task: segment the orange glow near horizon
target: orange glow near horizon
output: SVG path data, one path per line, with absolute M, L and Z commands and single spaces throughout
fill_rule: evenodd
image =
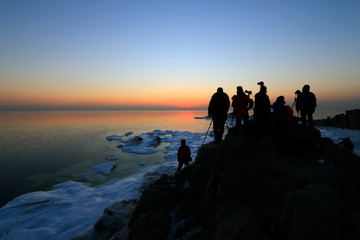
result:
M 6 106 L 13 107 L 20 106 L 37 107 L 48 106 L 48 107 L 55 106 L 66 106 L 70 107 L 74 106 L 95 107 L 99 106 L 104 107 L 165 107 L 188 108 L 200 107 L 206 105 L 207 105 L 209 96 L 206 94 L 195 94 L 189 93 L 181 94 L 173 92 L 168 92 L 164 93 L 159 91 L 151 92 L 146 94 L 141 92 L 135 93 L 120 93 L 116 94 L 112 93 L 88 93 L 84 92 L 74 93 L 46 93 L 34 92 L 36 93 L 24 92 L 18 93 L 8 92 L 2 93 L 0 97 L 0 106 L 4 107 Z
M 31 87 L 18 87 L 4 88 L 0 89 L 0 107 L 69 107 L 125 107 L 129 108 L 133 107 L 158 108 L 206 108 L 212 95 L 217 89 L 195 84 L 190 87 L 175 87 L 171 85 L 162 87 L 134 88 L 129 89 L 113 88 L 75 88 L 67 88 L 56 86 Z M 344 88 L 333 86 L 319 89 L 317 86 L 311 87 L 319 102 L 344 101 L 359 101 L 358 88 Z M 268 93 L 271 103 L 275 101 L 276 97 L 281 95 L 285 96 L 286 104 L 293 104 L 295 88 L 285 89 L 270 85 L 268 88 Z M 229 95 L 230 101 L 235 92 L 236 86 L 234 87 L 224 86 L 224 91 Z M 252 97 L 254 100 L 254 96 L 258 90 L 258 85 L 251 88 L 253 92 Z

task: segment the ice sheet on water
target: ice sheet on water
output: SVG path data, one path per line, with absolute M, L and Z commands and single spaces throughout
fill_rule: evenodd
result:
M 131 131 L 128 132 L 123 135 L 127 136 L 129 136 L 134 133 Z
M 204 116 L 202 117 L 194 117 L 194 119 L 205 119 L 209 120 L 212 118 L 208 116 Z
M 138 136 L 135 136 L 125 141 L 123 141 L 123 145 L 121 147 L 122 151 L 125 152 L 129 153 L 148 154 L 155 153 L 156 151 L 155 147 L 159 145 L 162 140 L 162 138 L 158 135 L 166 135 L 160 131 L 154 131 L 152 132 L 144 133 Z
M 26 235 L 26 240 L 41 239 L 54 239 L 58 240 L 69 239 L 80 234 L 85 233 L 90 230 L 103 213 L 104 209 L 119 201 L 139 198 L 142 188 L 148 183 L 157 179 L 164 173 L 170 174 L 175 173 L 177 166 L 177 151 L 180 145 L 181 139 L 185 139 L 191 150 L 193 160 L 195 159 L 197 152 L 203 141 L 206 133 L 196 133 L 166 130 L 157 130 L 136 136 L 126 140 L 122 140 L 120 136 L 116 135 L 109 136 L 107 139 L 122 141 L 118 143 L 123 145 L 122 150 L 135 153 L 152 153 L 156 151 L 156 147 L 159 142 L 166 142 L 170 144 L 165 148 L 165 159 L 159 166 L 148 167 L 144 166 L 142 170 L 128 177 L 116 180 L 104 185 L 96 187 L 91 187 L 86 184 L 71 181 L 55 185 L 51 191 L 43 192 L 35 192 L 22 195 L 10 202 L 0 209 L 0 239 L 15 240 L 21 239 Z M 115 162 L 109 162 L 104 169 L 107 173 Z M 207 143 L 213 140 L 208 134 L 205 143 Z M 99 170 L 103 165 L 93 166 Z M 106 176 L 101 174 L 95 174 L 97 175 Z
M 111 156 L 106 156 L 104 157 L 105 159 L 110 161 L 114 161 L 118 159 L 119 158 L 114 155 L 109 155 Z
M 107 136 L 106 139 L 108 141 L 119 140 L 117 141 L 121 140 L 121 137 L 117 135 L 110 135 L 112 136 Z
M 107 163 L 99 164 L 91 167 L 91 169 L 99 173 L 106 175 L 108 175 L 114 167 L 115 165 L 115 163 L 113 162 L 109 162 Z
M 320 130 L 322 138 L 323 137 L 327 137 L 331 139 L 334 143 L 339 144 L 343 137 L 344 138 L 349 137 L 354 146 L 355 147 L 353 152 L 357 155 L 360 156 L 360 130 L 350 129 L 345 128 L 345 129 L 330 127 L 325 127 L 321 126 L 323 127 L 316 127 Z

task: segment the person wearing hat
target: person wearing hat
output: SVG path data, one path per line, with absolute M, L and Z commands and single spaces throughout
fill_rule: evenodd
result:
M 208 115 L 212 117 L 213 123 L 215 143 L 219 143 L 222 141 L 222 137 L 224 132 L 224 126 L 227 119 L 227 113 L 230 106 L 230 101 L 228 96 L 223 90 L 220 86 L 215 94 L 214 93 L 210 101 L 208 109 Z
M 179 172 L 182 168 L 183 165 L 188 166 L 190 161 L 192 161 L 190 148 L 186 145 L 186 140 L 182 139 L 181 142 L 181 146 L 179 147 L 177 157 L 179 165 L 178 164 L 177 172 Z
M 244 93 L 242 86 L 238 86 L 237 89 L 237 95 L 234 95 L 232 98 L 233 115 L 235 116 L 236 121 L 236 125 L 238 128 L 241 124 L 241 121 L 243 121 L 245 126 L 248 122 L 249 117 L 248 110 L 253 107 L 253 102 L 249 97 L 249 96 Z

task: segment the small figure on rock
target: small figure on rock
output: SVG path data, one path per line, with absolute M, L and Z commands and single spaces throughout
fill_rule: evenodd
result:
M 184 140 L 181 140 L 181 146 L 179 147 L 177 156 L 179 164 L 177 170 L 178 173 L 182 168 L 183 165 L 188 166 L 190 161 L 192 161 L 190 148 L 186 145 L 186 140 L 182 139 Z
M 213 123 L 215 143 L 218 143 L 222 141 L 222 137 L 224 132 L 224 126 L 227 119 L 227 113 L 230 106 L 230 101 L 228 96 L 223 90 L 220 86 L 215 94 L 214 93 L 210 101 L 208 109 L 208 115 L 212 117 Z
M 247 125 L 249 117 L 248 110 L 250 110 L 253 106 L 253 102 L 248 95 L 245 94 L 243 90 L 242 86 L 238 86 L 237 89 L 237 95 L 234 95 L 232 98 L 233 115 L 235 116 L 236 122 L 236 127 L 238 127 L 241 125 L 241 121 L 243 121 L 244 125 Z
M 341 138 L 342 140 L 339 144 L 345 149 L 351 152 L 353 152 L 354 146 L 354 144 L 349 140 L 351 139 L 347 137 L 345 138 Z
M 315 95 L 311 92 L 310 91 L 310 86 L 308 85 L 304 85 L 301 93 L 299 93 L 297 98 L 296 105 L 296 109 L 298 113 L 300 110 L 301 121 L 303 126 L 307 126 L 307 122 L 310 127 L 313 127 L 313 114 L 317 105 L 316 100 L 317 102 Z

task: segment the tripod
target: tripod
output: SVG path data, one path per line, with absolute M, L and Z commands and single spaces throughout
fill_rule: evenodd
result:
M 202 147 L 208 134 L 210 128 L 212 124 L 213 120 L 211 120 L 210 124 L 207 131 L 203 141 L 202 143 Z

